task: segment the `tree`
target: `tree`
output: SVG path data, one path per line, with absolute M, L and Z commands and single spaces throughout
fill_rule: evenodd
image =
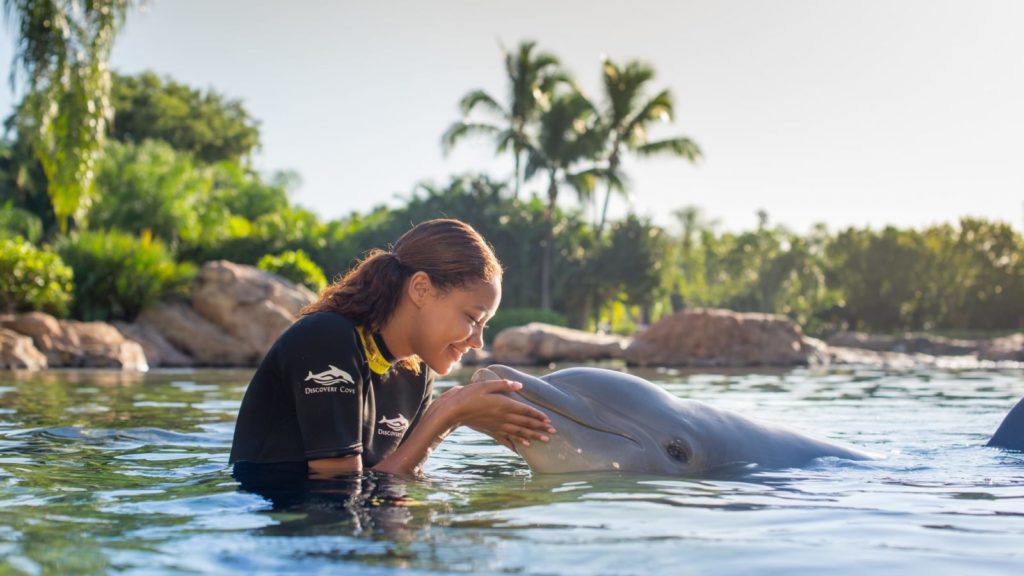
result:
M 124 142 L 140 143 L 148 139 L 162 140 L 178 150 L 189 152 L 198 163 L 210 164 L 224 161 L 238 163 L 248 159 L 252 152 L 260 146 L 260 136 L 258 123 L 238 100 L 232 100 L 213 91 L 202 92 L 168 78 L 162 79 L 151 71 L 133 76 L 113 74 L 111 99 L 114 115 L 109 137 Z
M 6 16 L 19 30 L 11 76 L 12 85 L 21 69 L 27 81 L 26 114 L 18 116 L 25 133 L 30 134 L 34 151 L 46 174 L 49 194 L 61 230 L 67 230 L 68 221 L 81 215 L 89 205 L 96 163 L 102 152 L 107 121 L 110 117 L 110 76 L 107 64 L 115 35 L 123 23 L 131 0 L 4 0 Z
M 592 166 L 578 169 L 579 163 L 590 160 L 600 149 L 600 134 L 595 131 L 594 124 L 596 117 L 592 104 L 578 92 L 573 91 L 555 98 L 550 107 L 539 119 L 540 127 L 536 141 L 527 143 L 527 161 L 524 178 L 528 179 L 541 172 L 547 173 L 547 207 L 545 218 L 549 225 L 544 245 L 541 280 L 541 309 L 550 309 L 552 304 L 551 293 L 552 272 L 555 229 L 552 217 L 556 208 L 561 184 L 569 184 L 582 202 L 589 199 L 601 170 Z
M 664 231 L 647 220 L 642 219 L 630 214 L 626 219 L 611 227 L 609 242 L 600 250 L 600 266 L 603 272 L 602 276 L 611 290 L 610 296 L 621 298 L 624 303 L 641 307 L 643 323 L 650 323 L 652 306 L 667 294 L 667 260 L 666 255 L 671 253 L 670 241 Z
M 610 197 L 614 190 L 624 194 L 627 180 L 621 171 L 622 153 L 628 150 L 640 156 L 669 155 L 696 162 L 703 156 L 699 146 L 689 138 L 679 137 L 653 141 L 648 140 L 649 127 L 655 122 L 671 120 L 674 113 L 673 99 L 669 90 L 665 89 L 648 98 L 645 94 L 645 89 L 654 76 L 654 69 L 640 61 L 630 61 L 622 68 L 609 59 L 605 59 L 602 68 L 602 77 L 606 102 L 602 120 L 607 136 L 605 151 L 607 189 L 596 234 L 600 237 L 606 223 Z
M 201 207 L 210 201 L 211 178 L 195 167 L 189 154 L 178 152 L 162 141 L 148 140 L 138 145 L 109 142 L 103 161 L 99 164 L 96 185 L 99 194 L 86 219 L 90 228 L 101 229 L 114 228 L 137 235 L 147 232 L 175 251 L 181 241 L 196 242 L 204 230 Z
M 570 82 L 567 76 L 560 71 L 558 59 L 547 52 L 533 53 L 537 42 L 523 41 L 514 54 L 503 50 L 509 89 L 507 104 L 503 106 L 497 99 L 480 89 L 467 93 L 460 102 L 463 119 L 452 124 L 442 137 L 442 146 L 447 154 L 456 143 L 471 135 L 486 135 L 495 138 L 498 154 L 512 149 L 515 164 L 514 198 L 518 198 L 522 179 L 522 159 L 528 144 L 528 126 L 541 112 L 547 109 L 557 85 Z M 491 117 L 492 121 L 471 121 L 470 117 L 478 108 Z

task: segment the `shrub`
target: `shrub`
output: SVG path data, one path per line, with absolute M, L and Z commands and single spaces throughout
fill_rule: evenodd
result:
M 487 323 L 488 327 L 485 333 L 485 341 L 488 343 L 492 342 L 495 335 L 507 328 L 526 325 L 532 322 L 541 322 L 558 326 L 567 326 L 566 317 L 554 311 L 535 308 L 500 308 L 494 317 Z
M 32 311 L 43 311 L 59 316 L 66 315 L 72 291 L 72 269 L 65 264 L 58 255 L 35 248 L 30 242 L 19 237 L 10 239 L 0 239 L 0 308 L 5 312 Z
M 43 227 L 40 218 L 25 209 L 13 207 L 8 203 L 0 209 L 0 238 L 13 238 L 20 237 L 26 239 L 33 244 L 38 242 L 42 236 Z
M 276 256 L 266 255 L 259 260 L 258 265 L 259 269 L 276 274 L 296 283 L 304 285 L 315 292 L 322 290 L 326 285 L 326 279 L 321 269 L 302 250 L 284 251 Z
M 58 252 L 74 271 L 75 280 L 72 316 L 85 320 L 134 319 L 142 309 L 162 296 L 175 292 L 184 293 L 195 274 L 194 266 L 176 264 L 165 245 L 147 235 L 137 237 L 118 231 L 103 232 L 83 232 L 68 238 L 58 246 Z

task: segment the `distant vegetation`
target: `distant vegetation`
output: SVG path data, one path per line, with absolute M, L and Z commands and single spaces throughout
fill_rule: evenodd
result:
M 614 222 L 608 219 L 609 197 L 629 189 L 621 158 L 665 154 L 693 164 L 703 157 L 697 142 L 685 136 L 648 140 L 652 124 L 672 120 L 675 110 L 671 91 L 655 85 L 654 68 L 641 62 L 604 60 L 600 69 L 603 91 L 597 102 L 583 96 L 556 57 L 525 41 L 503 57 L 509 85 L 504 98 L 473 90 L 459 102 L 463 114 L 441 138 L 444 149 L 469 145 L 470 135 L 514 158 L 515 172 L 506 181 L 481 174 L 454 175 L 444 182 L 415 184 L 404 203 L 330 221 L 292 203 L 288 195 L 299 179 L 287 171 L 267 176 L 254 170 L 249 160 L 260 141 L 259 124 L 237 100 L 148 73 L 132 76 L 115 74 L 68 88 L 43 64 L 24 64 L 36 47 L 58 50 L 74 48 L 27 42 L 16 57 L 29 75 L 41 74 L 7 121 L 7 136 L 0 145 L 0 262 L 4 275 L 0 307 L 8 311 L 38 309 L 85 319 L 131 319 L 150 302 L 183 294 L 198 265 L 219 258 L 259 266 L 316 289 L 351 266 L 364 251 L 391 243 L 415 222 L 445 215 L 470 222 L 493 244 L 506 269 L 502 310 L 494 327 L 537 320 L 627 333 L 683 306 L 709 306 L 787 314 L 815 335 L 843 327 L 885 332 L 905 330 L 1012 330 L 1024 323 L 1024 239 L 1006 223 L 974 219 L 918 230 L 889 228 L 828 231 L 823 225 L 804 235 L 773 224 L 764 212 L 756 230 L 723 232 L 694 206 L 672 207 L 678 224 L 666 230 L 635 214 Z M 56 127 L 92 117 L 72 114 L 90 101 L 111 104 L 113 113 L 93 133 Z M 32 32 L 36 15 L 15 11 L 20 35 Z M 69 158 L 90 169 L 68 175 L 53 169 Z M 111 39 L 126 4 L 112 1 Z M 57 116 L 39 117 L 46 102 L 56 104 Z M 88 62 L 101 61 L 110 50 L 93 49 Z M 578 201 L 566 207 L 566 192 Z

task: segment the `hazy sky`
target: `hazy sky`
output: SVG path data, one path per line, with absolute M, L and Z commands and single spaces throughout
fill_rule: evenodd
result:
M 504 178 L 511 173 L 511 161 L 493 161 L 493 144 L 484 140 L 468 142 L 447 159 L 441 155 L 440 135 L 458 117 L 457 102 L 469 89 L 482 88 L 503 99 L 505 88 L 499 41 L 510 47 L 527 38 L 560 57 L 591 97 L 598 97 L 600 57 L 646 60 L 658 71 L 654 88 L 670 87 L 676 97 L 677 119 L 654 135 L 688 135 L 703 147 L 707 160 L 697 167 L 678 160 L 639 160 L 627 163 L 634 209 L 666 225 L 674 208 L 694 203 L 728 229 L 751 228 L 760 207 L 774 220 L 805 232 L 812 224 L 921 226 L 971 215 L 1005 220 L 1022 229 L 1024 202 L 1024 2 L 1013 0 L 877 0 L 546 1 L 445 1 L 151 0 L 146 11 L 132 13 L 114 49 L 113 67 L 123 72 L 152 71 L 241 99 L 261 124 L 263 144 L 255 163 L 262 170 L 293 169 L 304 178 L 294 200 L 326 217 L 336 217 L 406 196 L 419 180 L 445 181 L 450 174 L 479 169 Z M 6 74 L 12 49 L 9 24 L 0 43 L 0 64 Z M 10 89 L 3 89 L 0 110 L 11 109 Z M 617 215 L 626 211 L 626 200 L 613 204 Z

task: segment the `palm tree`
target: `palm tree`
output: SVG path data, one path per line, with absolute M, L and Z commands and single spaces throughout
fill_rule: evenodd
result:
M 596 124 L 597 118 L 593 105 L 579 92 L 573 91 L 554 98 L 549 108 L 539 119 L 539 132 L 535 141 L 527 142 L 527 163 L 525 169 L 525 178 L 529 179 L 543 171 L 547 176 L 547 207 L 544 218 L 548 223 L 543 249 L 541 277 L 541 308 L 550 310 L 552 303 L 551 292 L 554 239 L 554 213 L 557 206 L 560 185 L 567 184 L 572 187 L 581 203 L 589 200 L 594 191 L 597 179 L 603 175 L 603 169 L 592 165 L 579 166 L 581 162 L 591 164 L 590 160 L 599 154 L 603 138 Z
M 640 61 L 630 61 L 622 68 L 609 59 L 605 58 L 602 69 L 603 83 L 607 102 L 603 117 L 607 137 L 605 158 L 607 163 L 605 178 L 607 185 L 604 203 L 596 233 L 600 237 L 606 222 L 610 198 L 613 191 L 624 193 L 626 188 L 625 177 L 621 170 L 622 153 L 627 150 L 641 156 L 665 154 L 696 162 L 703 157 L 699 146 L 689 138 L 681 137 L 655 141 L 648 141 L 648 128 L 655 122 L 671 120 L 673 113 L 673 100 L 670 92 L 667 88 L 648 98 L 645 94 L 645 88 L 654 76 L 654 69 Z
M 546 52 L 534 53 L 535 41 L 523 41 L 516 52 L 511 53 L 502 48 L 509 88 L 507 105 L 503 105 L 482 89 L 474 90 L 466 94 L 459 103 L 464 118 L 452 124 L 442 137 L 442 146 L 446 154 L 464 137 L 472 135 L 486 135 L 495 138 L 498 153 L 504 153 L 511 147 L 515 163 L 514 197 L 518 198 L 522 176 L 521 170 L 522 158 L 527 145 L 529 124 L 548 106 L 557 84 L 570 82 L 567 76 L 560 71 L 558 58 Z M 468 118 L 479 108 L 492 117 L 493 121 L 472 121 Z
M 49 195 L 61 230 L 66 230 L 68 220 L 81 215 L 87 207 L 92 188 L 96 162 L 101 154 L 107 121 L 110 117 L 110 72 L 107 64 L 115 35 L 123 23 L 132 0 L 4 0 L 5 15 L 19 32 L 10 80 L 13 87 L 20 69 L 27 81 L 27 96 L 18 116 L 20 133 L 29 135 L 36 155 L 47 177 Z

